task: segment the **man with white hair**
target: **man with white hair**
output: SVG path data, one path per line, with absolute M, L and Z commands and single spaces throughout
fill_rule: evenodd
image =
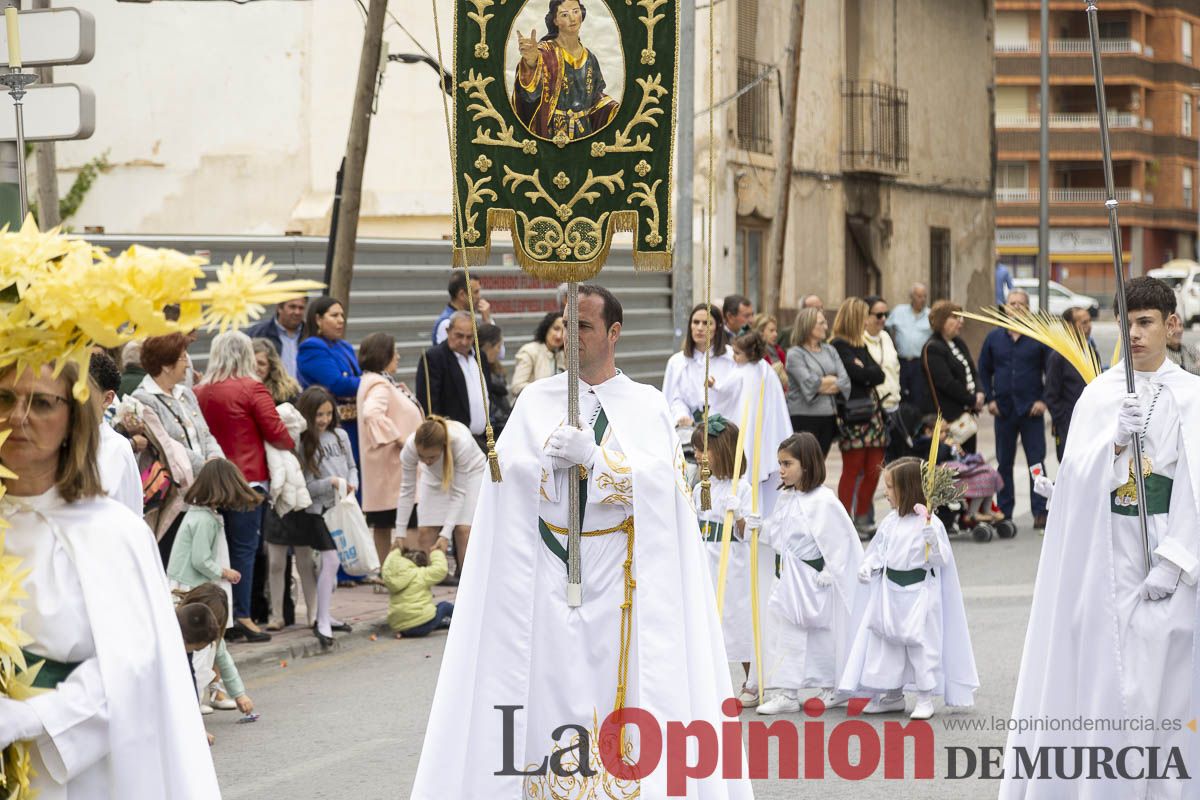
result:
M 902 401 L 915 403 L 923 394 L 923 373 L 920 361 L 924 345 L 932 333 L 929 322 L 928 289 L 924 284 L 918 282 L 911 287 L 909 303 L 896 305 L 889 315 L 886 326 L 894 341 L 900 361 L 900 378 Z

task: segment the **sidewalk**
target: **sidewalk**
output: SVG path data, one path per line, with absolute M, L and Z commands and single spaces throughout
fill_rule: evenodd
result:
M 354 626 L 351 633 L 334 633 L 334 645 L 329 652 L 343 650 L 371 637 L 389 637 L 393 635 L 386 623 L 388 594 L 382 587 L 364 583 L 351 588 L 338 588 L 333 595 L 332 616 Z M 227 647 L 241 670 L 264 671 L 269 668 L 283 668 L 293 661 L 325 653 L 312 631 L 301 623 L 277 632 L 271 632 L 272 640 L 266 643 L 230 642 Z M 454 601 L 456 591 L 455 587 L 435 586 L 433 590 L 434 603 L 444 600 Z M 296 614 L 298 621 L 307 618 L 302 600 L 298 605 Z

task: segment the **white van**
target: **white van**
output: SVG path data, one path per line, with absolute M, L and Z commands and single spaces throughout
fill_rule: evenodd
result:
M 1157 269 L 1150 270 L 1146 276 L 1161 280 L 1169 285 L 1176 292 L 1178 303 L 1178 312 L 1186 327 L 1190 328 L 1200 321 L 1200 265 L 1195 261 L 1187 259 L 1173 259 Z

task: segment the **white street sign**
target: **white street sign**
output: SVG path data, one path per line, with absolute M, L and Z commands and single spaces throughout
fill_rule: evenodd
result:
M 92 60 L 95 48 L 95 19 L 89 12 L 73 8 L 56 8 L 54 9 L 21 11 L 18 16 L 22 64 L 26 67 L 51 66 L 88 63 Z M 0 66 L 8 63 L 8 44 L 5 36 L 0 35 Z
M 95 127 L 95 99 L 91 89 L 73 84 L 54 84 L 46 86 L 32 84 L 23 99 L 24 135 L 25 141 L 42 141 L 84 139 L 91 136 Z M 0 141 L 16 141 L 16 128 L 13 101 L 8 93 L 0 87 Z

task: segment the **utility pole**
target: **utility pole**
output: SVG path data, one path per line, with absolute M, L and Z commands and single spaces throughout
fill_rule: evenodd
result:
M 387 0 L 370 0 L 364 35 L 345 157 L 345 171 L 341 205 L 336 221 L 337 231 L 331 281 L 327 291 L 348 310 L 361 202 L 363 176 L 368 145 L 370 125 L 381 55 Z
M 695 126 L 694 117 L 695 95 L 695 0 L 681 0 L 679 7 L 678 74 L 676 133 L 677 137 L 676 168 L 677 193 L 675 219 L 674 267 L 672 275 L 674 343 L 678 345 L 687 332 L 690 310 L 693 304 L 695 267 L 693 234 L 694 230 L 694 200 Z
M 1048 285 L 1050 270 L 1049 215 L 1049 118 L 1051 100 L 1049 88 L 1049 0 L 1041 0 L 1040 21 L 1040 138 L 1039 169 L 1039 216 L 1038 239 L 1038 308 L 1042 311 L 1049 311 Z
M 777 315 L 781 304 L 784 259 L 790 199 L 802 46 L 805 8 L 805 0 L 792 0 L 790 14 L 788 44 L 782 76 L 784 82 L 780 135 L 775 154 L 775 175 L 772 189 L 774 213 L 768 241 L 766 311 Z
M 38 142 L 35 147 L 38 184 L 37 196 L 38 212 L 38 223 L 41 230 L 45 231 L 60 224 L 61 220 L 59 213 L 59 193 L 57 179 L 56 143 L 52 141 Z M 46 86 L 53 84 L 53 67 L 39 67 L 37 71 L 39 85 Z M 50 0 L 33 0 L 32 9 L 50 9 Z

